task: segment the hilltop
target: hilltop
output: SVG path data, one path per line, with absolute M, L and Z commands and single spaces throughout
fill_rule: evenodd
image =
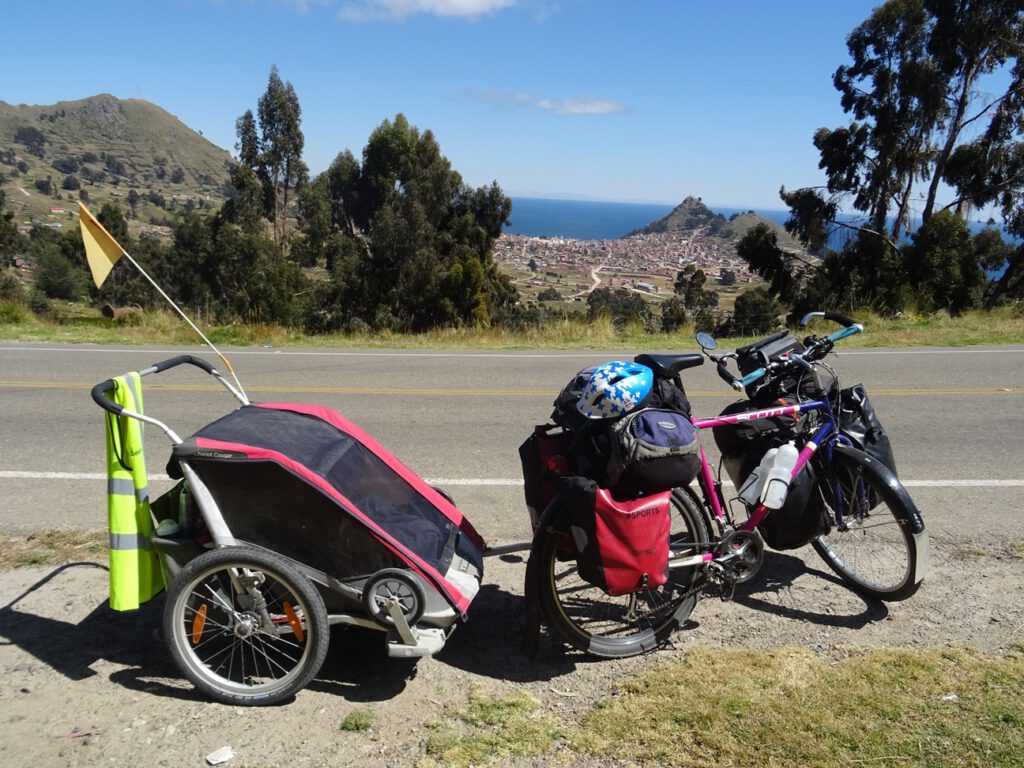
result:
M 184 210 L 219 206 L 223 200 L 231 155 L 158 106 L 139 99 L 121 100 L 106 93 L 84 99 L 45 106 L 0 104 L 0 188 L 6 193 L 8 206 L 15 210 L 22 227 L 34 221 L 66 226 L 76 216 L 74 204 L 83 192 L 91 208 L 97 209 L 110 200 L 119 204 L 139 226 L 171 224 Z
M 803 246 L 780 226 L 776 223 L 752 211 L 736 214 L 728 218 L 720 214 L 713 213 L 699 198 L 689 196 L 666 216 L 626 235 L 627 238 L 639 235 L 692 233 L 699 232 L 708 236 L 734 241 L 740 239 L 751 227 L 762 223 L 767 225 L 776 233 L 780 247 L 803 251 Z

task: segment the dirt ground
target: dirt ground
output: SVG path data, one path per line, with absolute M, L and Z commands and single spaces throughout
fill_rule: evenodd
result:
M 380 633 L 334 628 L 329 656 L 319 677 L 290 703 L 270 708 L 239 708 L 212 703 L 199 696 L 178 673 L 158 634 L 162 598 L 131 615 L 114 614 L 106 608 L 106 570 L 94 562 L 52 568 L 17 570 L 0 575 L 0 766 L 201 766 L 213 751 L 229 745 L 235 754 L 227 766 L 315 765 L 408 766 L 424 757 L 425 721 L 442 717 L 446 704 L 464 704 L 471 684 L 478 681 L 495 697 L 525 688 L 556 716 L 569 719 L 612 691 L 617 680 L 662 660 L 681 657 L 694 645 L 761 648 L 792 642 L 829 654 L 838 646 L 925 647 L 964 643 L 995 654 L 1024 642 L 1024 561 L 1018 548 L 995 534 L 973 533 L 970 543 L 938 532 L 931 539 L 932 575 L 910 601 L 888 605 L 867 602 L 837 583 L 810 548 L 784 554 L 770 553 L 761 573 L 728 603 L 706 598 L 669 647 L 646 656 L 620 661 L 592 661 L 564 650 L 551 638 L 543 636 L 535 661 L 520 654 L 523 562 L 489 561 L 484 587 L 471 608 L 471 621 L 457 629 L 440 656 L 414 662 L 387 658 Z M 356 708 L 372 712 L 372 728 L 361 732 L 341 730 L 342 720 Z

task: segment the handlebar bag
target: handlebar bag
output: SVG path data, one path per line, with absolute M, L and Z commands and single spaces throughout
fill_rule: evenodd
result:
M 669 491 L 630 501 L 617 501 L 608 489 L 602 488 L 588 478 L 572 477 L 562 482 L 559 500 L 564 506 L 571 536 L 577 552 L 577 566 L 580 577 L 610 595 L 623 595 L 663 585 L 667 580 L 671 520 Z
M 684 415 L 675 410 L 648 408 L 626 415 L 611 427 L 609 458 L 607 468 L 609 486 L 618 499 L 631 499 L 689 485 L 697 475 L 701 465 L 696 430 L 691 421 Z
M 737 365 L 742 375 L 746 375 L 777 361 L 787 354 L 805 352 L 805 347 L 798 339 L 784 332 L 781 332 L 748 346 L 737 349 Z M 763 397 L 775 398 L 795 393 L 799 384 L 800 374 L 784 376 L 773 380 L 760 380 L 744 387 L 748 398 Z

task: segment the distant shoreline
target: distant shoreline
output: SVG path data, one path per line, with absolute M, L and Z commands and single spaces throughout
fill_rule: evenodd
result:
M 568 199 L 547 197 L 541 198 L 511 196 L 513 206 L 510 225 L 504 229 L 505 233 L 539 237 L 559 237 L 578 240 L 614 240 L 664 217 L 677 207 L 676 205 Z M 782 225 L 788 217 L 788 211 L 772 211 L 753 208 L 722 208 L 710 209 L 727 217 L 751 210 Z

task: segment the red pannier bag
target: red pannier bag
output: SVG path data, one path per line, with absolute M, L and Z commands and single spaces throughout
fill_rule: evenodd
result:
M 578 569 L 580 577 L 613 597 L 662 586 L 667 580 L 671 515 L 671 490 L 632 500 L 617 501 L 608 490 L 585 478 L 574 477 L 563 480 L 561 495 L 568 512 L 571 536 L 576 548 Z

